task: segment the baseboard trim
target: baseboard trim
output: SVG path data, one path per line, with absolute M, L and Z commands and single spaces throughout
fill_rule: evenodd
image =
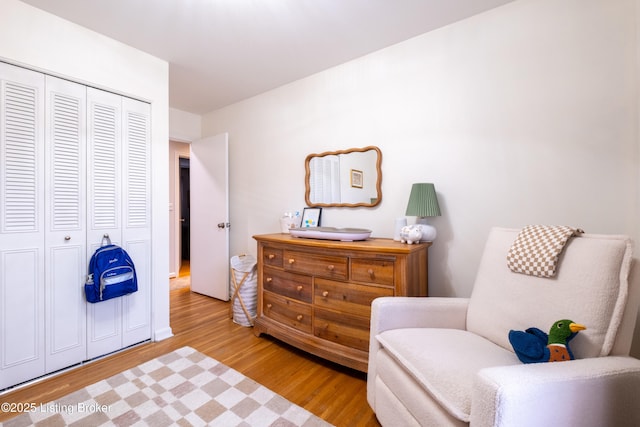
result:
M 164 340 L 174 336 L 170 327 L 169 327 L 167 328 L 166 328 L 154 331 L 154 336 L 153 340 L 156 342 Z

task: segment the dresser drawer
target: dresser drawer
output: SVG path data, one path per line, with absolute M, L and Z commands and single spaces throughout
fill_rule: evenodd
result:
M 344 313 L 348 313 L 369 318 L 371 310 L 371 303 L 375 298 L 385 296 L 393 296 L 393 288 L 370 286 L 351 283 L 338 282 L 319 278 L 315 279 L 314 292 L 314 305 L 318 307 L 326 308 Z
M 263 260 L 264 265 L 276 267 L 283 267 L 283 250 L 267 246 L 263 247 Z
M 309 303 L 312 301 L 312 277 L 265 267 L 263 274 L 263 289 L 285 296 Z
M 313 333 L 317 337 L 363 351 L 368 351 L 369 343 L 369 337 L 370 321 L 368 317 L 355 316 L 349 313 L 342 313 L 318 308 L 314 308 L 314 324 Z
M 348 258 L 341 256 L 333 256 L 321 254 L 323 252 L 315 253 L 310 253 L 285 250 L 283 256 L 284 270 L 291 271 L 321 277 L 346 280 L 348 276 Z
M 278 295 L 265 291 L 263 294 L 263 315 L 277 322 L 291 327 L 306 333 L 312 333 L 312 310 L 310 305 L 294 301 Z
M 361 282 L 373 283 L 383 285 L 390 286 L 394 286 L 395 266 L 395 260 L 391 259 L 387 260 L 375 259 L 353 258 L 351 262 L 351 280 Z

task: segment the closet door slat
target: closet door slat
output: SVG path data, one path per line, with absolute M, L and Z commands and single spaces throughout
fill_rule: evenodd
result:
M 2 195 L 3 217 L 3 232 L 32 232 L 38 230 L 38 177 L 37 173 L 38 157 L 37 151 L 39 142 L 37 105 L 39 94 L 36 88 L 16 82 L 3 81 L 3 120 L 4 124 L 3 133 L 3 188 Z
M 82 115 L 84 108 L 81 104 L 85 100 L 55 92 L 51 97 L 51 139 L 48 143 L 53 145 L 51 187 L 53 192 L 52 197 L 52 215 L 51 222 L 53 230 L 62 230 L 77 229 L 82 227 L 82 219 L 85 215 L 81 201 L 84 198 L 81 173 L 85 170 L 82 166 L 83 160 L 80 156 L 84 154 L 84 119 Z
M 121 139 L 120 130 L 119 109 L 113 106 L 96 101 L 92 105 L 90 111 L 90 129 L 91 133 L 89 137 L 92 144 L 91 171 L 90 181 L 93 194 L 91 198 L 93 214 L 91 216 L 94 229 L 118 228 L 119 222 L 119 202 L 118 198 L 119 186 L 116 172 L 118 165 L 118 153 Z

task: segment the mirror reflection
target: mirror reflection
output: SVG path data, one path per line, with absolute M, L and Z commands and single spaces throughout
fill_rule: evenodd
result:
M 382 198 L 381 187 L 381 164 L 382 156 L 379 148 L 373 146 L 313 154 L 308 155 L 305 162 L 305 200 L 308 206 L 315 207 L 335 206 L 340 207 L 373 207 L 380 203 Z

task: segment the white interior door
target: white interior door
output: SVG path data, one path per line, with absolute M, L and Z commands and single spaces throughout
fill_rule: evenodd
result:
M 190 152 L 190 252 L 191 290 L 206 295 L 225 301 L 229 300 L 229 232 L 228 133 L 218 135 L 192 142 Z

